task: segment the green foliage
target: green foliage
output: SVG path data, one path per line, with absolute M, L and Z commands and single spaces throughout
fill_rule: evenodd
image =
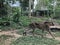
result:
M 30 0 L 22 0 L 24 1 L 20 0 L 19 0 L 21 4 L 22 9 L 25 10 L 27 9 L 25 8 L 29 6 L 29 2 L 28 1 Z
M 31 21 L 32 20 L 27 17 L 29 16 L 20 16 L 20 21 L 23 26 L 27 26 Z
M 48 18 L 44 17 L 45 18 L 40 18 L 32 17 L 31 19 L 27 16 L 20 16 L 19 18 L 19 22 L 24 26 L 26 27 L 27 26 L 32 22 L 41 22 L 45 20 L 48 20 Z
M 15 22 L 19 22 L 19 14 L 18 13 L 14 15 L 13 20 Z
M 20 8 L 16 7 L 13 7 L 13 11 L 12 9 L 13 15 L 13 21 L 17 23 L 18 22 L 19 22 L 20 15 L 21 11 L 20 13 Z
M 1 35 L 0 38 L 3 38 L 1 39 L 5 40 L 12 37 L 13 36 L 5 35 Z
M 0 0 L 0 18 L 2 15 L 6 15 L 7 13 L 7 12 L 4 2 L 6 1 L 4 0 Z

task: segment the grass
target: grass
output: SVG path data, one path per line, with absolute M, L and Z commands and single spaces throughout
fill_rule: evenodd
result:
M 60 31 L 55 31 L 57 32 L 53 32 L 55 33 L 55 37 L 60 37 Z
M 49 18 L 38 18 L 34 17 L 30 18 L 27 16 L 21 16 L 20 18 L 20 22 L 21 22 L 23 26 L 28 26 L 28 24 L 30 24 L 32 22 L 41 22 L 48 19 Z
M 1 39 L 5 40 L 9 38 L 12 38 L 12 36 L 6 35 L 1 35 L 0 38 Z
M 60 41 L 58 41 L 53 39 L 45 38 L 47 37 L 42 38 L 41 35 L 36 35 L 38 36 L 24 36 L 17 39 L 16 41 L 12 42 L 12 44 L 10 45 L 55 45 L 60 44 Z M 37 29 L 36 28 L 35 33 L 40 34 L 42 33 L 41 30 Z M 24 30 L 23 29 L 19 29 L 19 31 L 17 33 L 21 35 L 22 35 L 22 34 Z M 53 32 L 56 33 L 55 36 L 55 37 L 60 36 L 60 33 L 58 32 Z M 48 32 L 43 33 L 46 34 Z
M 13 44 L 10 45 L 55 45 L 60 44 L 60 42 L 53 39 L 45 38 L 41 38 L 41 36 L 24 36 L 19 38 L 15 41 L 11 43 Z M 47 20 L 49 18 L 39 18 L 33 17 L 30 19 L 26 16 L 21 16 L 20 19 L 19 19 L 22 26 L 19 25 L 19 24 L 12 22 L 11 23 L 11 27 L 14 28 L 18 29 L 18 33 L 17 31 L 18 34 L 22 34 L 25 29 L 21 28 L 23 27 L 27 27 L 31 22 L 32 21 L 37 22 L 41 22 Z M 41 34 L 41 30 L 36 29 L 35 33 Z M 57 34 L 54 36 L 60 36 L 60 32 L 54 32 Z M 3 37 L 4 40 L 8 38 L 6 37 L 8 36 L 2 35 L 4 36 L 0 36 Z M 6 29 L 8 27 L 3 27 L 5 28 L 1 27 L 3 28 L 1 29 Z M 60 21 L 58 20 L 56 21 L 60 23 Z M 20 29 L 19 30 L 19 28 L 20 28 Z M 46 35 L 46 32 L 45 33 Z M 4 38 L 5 38 L 5 39 L 4 39 Z
M 40 29 L 35 29 L 35 32 L 33 33 L 40 35 L 38 34 L 42 34 L 42 30 Z M 22 28 L 17 30 L 19 31 L 17 33 L 21 35 L 23 34 L 24 30 L 27 30 Z M 44 31 L 44 34 L 47 34 L 47 31 Z
M 32 37 L 34 36 L 25 36 L 27 37 L 23 37 L 18 39 L 14 42 L 13 41 L 12 45 L 55 45 L 60 44 L 60 42 L 52 39 L 44 38 L 43 38 L 36 36 Z M 20 20 L 23 25 L 24 26 L 28 26 L 29 23 L 31 23 L 31 18 L 30 20 L 27 16 L 23 16 L 19 18 L 21 19 Z M 33 16 L 32 21 L 39 22 L 41 22 L 45 20 L 47 20 L 47 18 L 38 18 L 34 17 Z M 20 30 L 16 33 L 21 34 L 22 34 L 24 30 L 25 29 L 20 28 L 22 29 L 18 29 Z M 35 33 L 41 34 L 41 30 L 36 29 Z M 57 37 L 58 36 L 59 36 L 60 33 L 55 32 Z M 46 32 L 45 33 L 46 35 Z
M 60 24 L 60 19 L 56 19 L 55 23 L 56 22 Z
M 19 29 L 19 28 L 28 26 L 31 22 L 42 22 L 47 20 L 49 19 L 45 17 L 41 18 L 33 17 L 31 19 L 27 16 L 20 16 L 19 21 L 19 23 L 22 25 L 19 25 L 19 24 L 12 21 L 10 21 L 11 25 L 9 26 L 12 28 Z M 2 27 L 1 25 L 0 28 L 4 28 L 5 30 L 5 26 Z M 60 22 L 59 20 L 58 20 L 57 21 L 59 24 Z M 7 27 L 8 27 L 8 26 L 7 25 Z
M 0 38 L 0 45 L 4 45 L 5 41 L 10 38 L 12 38 L 12 36 L 6 35 L 1 35 Z M 8 42 L 7 41 L 7 43 L 8 43 Z
M 55 40 L 46 38 L 42 38 L 39 36 L 27 36 L 19 38 L 10 45 L 55 45 L 60 44 L 60 42 Z

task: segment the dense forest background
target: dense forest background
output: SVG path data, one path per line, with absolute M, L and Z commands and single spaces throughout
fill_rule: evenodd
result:
M 60 0 L 0 0 L 0 45 L 60 45 L 60 7 Z M 54 34 L 54 35 L 56 39 L 54 39 L 49 35 L 47 31 L 46 31 L 43 33 L 45 37 L 44 36 L 43 38 L 39 35 L 42 34 L 42 29 L 36 29 L 34 33 L 35 33 L 35 36 L 32 35 L 34 34 L 30 34 L 30 32 L 28 31 L 30 31 L 28 27 L 30 26 L 28 25 L 35 22 L 39 23 L 46 22 L 44 21 L 53 22 L 57 27 L 58 28 L 59 28 L 59 29 L 56 29 L 51 30 L 52 34 Z M 27 32 L 27 36 L 24 36 L 23 33 L 25 30 Z

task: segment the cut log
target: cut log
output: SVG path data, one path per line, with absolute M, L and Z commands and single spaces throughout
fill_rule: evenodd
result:
M 51 28 L 55 28 L 60 29 L 60 26 L 49 26 L 50 30 Z

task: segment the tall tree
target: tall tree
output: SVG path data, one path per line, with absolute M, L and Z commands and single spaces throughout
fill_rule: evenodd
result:
M 7 8 L 5 2 L 5 0 L 0 0 L 0 17 L 5 16 L 3 15 L 7 15 Z
M 20 1 L 20 5 L 24 11 L 25 10 L 28 8 L 25 8 L 29 6 L 29 0 L 18 0 Z

